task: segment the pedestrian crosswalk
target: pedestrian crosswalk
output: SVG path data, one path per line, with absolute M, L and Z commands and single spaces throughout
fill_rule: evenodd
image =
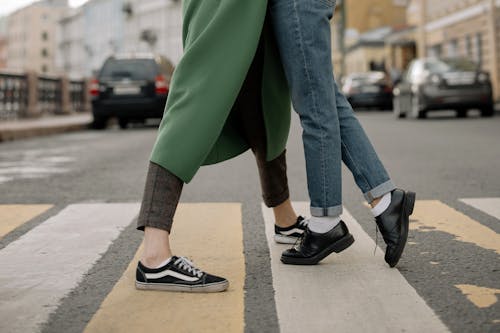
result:
M 383 250 L 379 248 L 373 256 L 375 243 L 346 209 L 343 217 L 356 239 L 355 244 L 340 255 L 332 255 L 315 267 L 288 266 L 280 263 L 279 256 L 286 246 L 274 244 L 272 211 L 262 205 L 262 216 L 265 223 L 266 239 L 262 239 L 262 246 L 268 247 L 278 322 L 281 332 L 448 332 L 447 326 L 397 269 L 389 269 L 383 259 Z M 252 272 L 245 272 L 245 253 L 243 248 L 242 203 L 184 203 L 179 206 L 173 231 L 172 246 L 178 254 L 187 255 L 204 270 L 229 278 L 231 288 L 225 293 L 199 295 L 136 290 L 134 286 L 135 266 L 141 251 L 141 247 L 121 277 L 104 299 L 86 327 L 85 332 L 171 332 L 165 327 L 176 327 L 175 332 L 243 332 L 245 327 L 245 276 Z M 139 203 L 93 203 L 69 205 L 0 250 L 0 332 L 39 332 L 65 296 L 79 284 L 83 277 L 102 256 L 128 225 L 133 222 L 139 211 Z M 500 234 L 459 211 L 437 200 L 419 200 L 411 221 L 411 232 L 425 233 L 440 232 L 453 236 L 452 241 L 461 244 L 465 243 L 500 255 Z M 25 223 L 51 209 L 53 205 L 0 205 L 0 239 Z M 462 293 L 464 302 L 469 302 L 479 310 L 497 306 L 500 290 L 498 285 L 475 285 L 469 282 L 453 285 Z M 500 221 L 500 198 L 470 198 L 459 200 Z M 307 202 L 293 202 L 298 214 L 308 215 Z M 493 323 L 500 317 L 487 319 Z

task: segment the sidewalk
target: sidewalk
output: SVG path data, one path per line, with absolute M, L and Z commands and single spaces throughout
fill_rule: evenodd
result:
M 45 117 L 42 118 L 0 122 L 0 142 L 22 139 L 31 137 L 55 134 L 66 132 L 82 130 L 88 128 L 92 121 L 92 113 L 82 113 L 84 114 L 72 115 L 65 115 Z

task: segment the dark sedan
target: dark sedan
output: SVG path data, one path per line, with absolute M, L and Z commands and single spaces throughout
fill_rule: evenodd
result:
M 342 90 L 353 108 L 363 107 L 368 108 L 379 108 L 387 110 L 392 109 L 392 86 L 387 76 L 384 72 L 369 72 L 365 73 L 360 73 L 352 74 L 346 77 Z
M 143 122 L 149 118 L 162 118 L 169 90 L 170 81 L 174 67 L 165 57 L 149 54 L 114 56 L 107 59 L 97 77 L 91 82 L 92 105 L 94 120 L 94 127 L 98 129 L 105 129 L 109 118 L 116 117 L 121 128 L 125 129 L 130 121 Z
M 414 118 L 425 118 L 428 112 L 435 110 L 456 110 L 458 117 L 466 117 L 468 109 L 479 109 L 483 117 L 491 117 L 494 112 L 494 106 L 492 94 L 492 86 L 488 73 L 480 70 L 476 64 L 466 59 L 447 59 L 426 58 L 414 60 L 410 65 L 408 70 L 394 89 L 394 110 L 395 116 L 401 118 L 408 115 Z

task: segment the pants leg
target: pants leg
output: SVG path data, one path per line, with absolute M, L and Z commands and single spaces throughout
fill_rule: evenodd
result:
M 255 156 L 259 172 L 262 194 L 264 203 L 269 207 L 274 207 L 279 205 L 289 198 L 289 192 L 287 175 L 286 156 L 285 150 L 280 156 L 271 161 L 266 160 L 267 145 L 266 132 L 263 114 L 262 103 L 262 92 L 263 54 L 262 43 L 260 43 L 246 78 L 243 84 L 233 109 L 240 133 L 245 137 Z
M 137 230 L 144 230 L 146 226 L 164 230 L 170 233 L 176 209 L 178 205 L 184 183 L 176 176 L 162 167 L 152 162 L 150 162 L 146 180 L 144 195 L 137 223 Z
M 293 105 L 300 117 L 303 130 L 303 141 L 305 153 L 309 193 L 311 201 L 311 215 L 316 216 L 336 216 L 342 212 L 341 184 L 341 161 L 343 160 L 352 172 L 358 185 L 368 199 L 386 193 L 394 187 L 362 128 L 353 113 L 352 109 L 338 89 L 333 76 L 333 68 L 331 60 L 331 45 L 330 24 L 335 4 L 335 0 L 270 0 L 270 10 L 282 61 L 292 94 Z

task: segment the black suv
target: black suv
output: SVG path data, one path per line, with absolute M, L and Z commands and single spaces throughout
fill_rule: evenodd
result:
M 125 129 L 130 121 L 143 122 L 148 118 L 162 118 L 166 101 L 168 95 L 170 81 L 174 68 L 171 62 L 163 56 L 149 54 L 113 56 L 106 60 L 96 78 L 92 80 L 90 88 L 95 129 L 106 129 L 108 118 L 117 117 L 121 128 Z

